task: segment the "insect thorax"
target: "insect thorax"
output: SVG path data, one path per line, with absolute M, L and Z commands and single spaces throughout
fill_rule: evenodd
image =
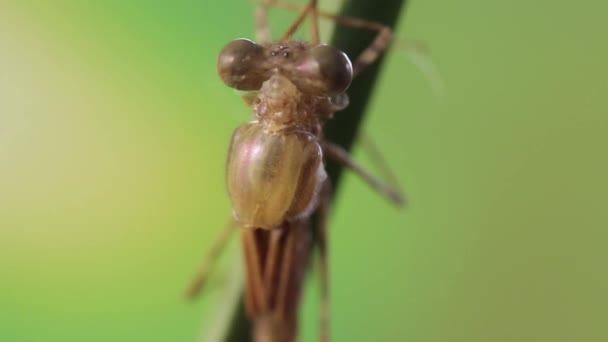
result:
M 309 132 L 316 136 L 320 134 L 322 120 L 331 117 L 332 113 L 332 105 L 329 97 L 324 97 L 309 95 L 299 91 L 295 85 L 286 77 L 279 74 L 275 74 L 268 80 L 264 82 L 253 104 L 253 110 L 255 118 L 264 126 L 267 131 L 272 132 L 296 130 Z

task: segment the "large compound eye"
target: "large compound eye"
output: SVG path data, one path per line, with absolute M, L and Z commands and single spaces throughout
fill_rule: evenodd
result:
M 265 49 L 261 46 L 248 39 L 236 39 L 226 45 L 221 51 L 218 57 L 217 64 L 217 70 L 222 80 L 230 87 L 240 90 L 258 90 L 267 78 L 267 70 L 263 67 L 265 59 Z
M 327 95 L 331 96 L 339 94 L 345 91 L 351 83 L 353 75 L 352 65 L 350 60 L 345 53 L 334 47 L 327 45 L 319 45 L 311 49 L 310 54 L 318 66 L 319 76 L 324 87 L 324 91 Z

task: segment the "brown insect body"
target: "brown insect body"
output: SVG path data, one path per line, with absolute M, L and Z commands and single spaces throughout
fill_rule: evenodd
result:
M 212 262 L 227 242 L 236 221 L 239 228 L 246 268 L 246 293 L 245 300 L 248 317 L 253 323 L 252 337 L 255 342 L 291 342 L 297 339 L 297 316 L 303 275 L 309 261 L 312 239 L 310 220 L 312 212 L 317 209 L 319 221 L 315 231 L 315 244 L 319 253 L 320 303 L 320 341 L 329 341 L 328 275 L 326 226 L 329 208 L 330 194 L 323 158 L 330 158 L 352 170 L 371 186 L 398 206 L 404 202 L 399 191 L 380 182 L 354 161 L 344 149 L 323 139 L 322 125 L 333 113 L 346 107 L 348 103 L 345 93 L 353 77 L 375 60 L 390 41 L 391 31 L 384 25 L 348 17 L 336 16 L 317 10 L 317 0 L 311 0 L 303 7 L 282 1 L 262 0 L 262 4 L 256 7 L 257 37 L 263 43 L 257 44 L 247 39 L 237 39 L 227 44 L 218 55 L 217 69 L 221 79 L 230 87 L 249 92 L 243 97 L 253 112 L 253 120 L 237 128 L 233 134 L 226 164 L 227 186 L 233 209 L 233 217 L 224 228 L 186 293 L 191 298 L 197 294 L 205 282 Z M 320 15 L 342 24 L 378 32 L 374 40 L 355 61 L 355 70 L 346 54 L 333 47 L 320 44 L 317 19 Z M 277 44 L 271 42 L 266 20 L 266 10 L 271 5 L 299 11 L 298 17 Z M 311 43 L 288 40 L 307 16 L 311 18 Z
M 308 215 L 315 206 L 317 195 L 326 176 L 322 163 L 322 151 L 315 137 L 310 133 L 298 131 L 287 134 L 269 133 L 260 123 L 254 122 L 239 126 L 233 136 L 227 163 L 227 181 L 228 191 L 233 204 L 233 215 L 241 227 L 273 229 L 278 228 L 283 221 L 291 220 Z
M 320 144 L 322 118 L 330 117 L 333 112 L 331 100 L 328 96 L 317 96 L 301 91 L 288 77 L 290 72 L 303 64 L 300 56 L 309 50 L 304 43 L 292 42 L 271 45 L 265 50 L 270 52 L 269 65 L 274 67 L 272 76 L 262 84 L 257 96 L 252 102 L 254 121 L 238 127 L 233 135 L 227 162 L 227 181 L 228 191 L 233 204 L 233 212 L 236 220 L 241 226 L 271 229 L 278 228 L 283 221 L 306 216 L 314 209 L 317 195 L 326 176 L 322 161 L 322 152 Z
M 269 230 L 259 228 L 255 229 L 240 229 L 246 268 L 246 296 L 245 300 L 247 313 L 252 322 L 254 342 L 289 342 L 296 341 L 297 331 L 297 315 L 304 273 L 308 264 L 311 246 L 311 233 L 307 218 L 302 220 L 286 221 L 277 229 Z
M 311 239 L 307 221 L 318 202 L 319 192 L 327 177 L 323 166 L 323 155 L 320 143 L 322 120 L 331 116 L 335 108 L 329 96 L 317 95 L 301 90 L 315 87 L 314 83 L 325 86 L 322 82 L 310 78 L 297 86 L 291 81 L 293 73 L 302 72 L 310 73 L 312 63 L 309 59 L 310 46 L 299 42 L 285 42 L 264 47 L 267 63 L 257 66 L 260 70 L 269 70 L 270 78 L 263 82 L 252 104 L 254 120 L 237 128 L 233 135 L 227 161 L 227 186 L 233 208 L 233 215 L 240 227 L 247 272 L 246 302 L 249 315 L 253 321 L 256 341 L 293 341 L 296 335 L 297 323 L 297 312 L 303 273 L 307 265 Z M 350 62 L 345 57 L 345 68 L 350 69 Z

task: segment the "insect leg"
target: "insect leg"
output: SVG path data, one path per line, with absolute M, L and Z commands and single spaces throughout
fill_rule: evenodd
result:
M 267 292 L 271 294 L 276 292 L 276 288 L 278 284 L 278 279 L 280 276 L 280 268 L 282 256 L 281 250 L 282 240 L 284 233 L 283 229 L 274 229 L 269 232 L 269 239 L 264 267 L 264 283 Z M 270 298 L 271 305 L 272 307 L 276 298 Z
M 319 14 L 322 16 L 330 19 L 341 25 L 370 30 L 377 31 L 377 33 L 375 37 L 368 47 L 359 54 L 353 64 L 353 76 L 355 77 L 364 70 L 367 66 L 371 65 L 390 44 L 393 37 L 393 33 L 389 26 L 377 22 L 369 21 L 354 17 L 346 16 L 339 16 L 324 12 Z
M 401 191 L 385 184 L 373 176 L 367 171 L 362 166 L 352 159 L 348 152 L 340 146 L 323 140 L 322 147 L 325 155 L 330 158 L 353 171 L 369 184 L 370 186 L 383 195 L 389 200 L 398 206 L 402 206 L 405 201 L 404 197 Z
M 200 292 L 203 287 L 216 260 L 227 243 L 236 225 L 233 219 L 231 218 L 224 226 L 205 257 L 194 278 L 185 292 L 185 297 L 188 299 L 194 299 Z
M 328 254 L 328 239 L 327 232 L 331 195 L 331 185 L 327 180 L 324 184 L 320 194 L 320 199 L 318 211 L 318 231 L 319 263 L 320 287 L 320 310 L 319 314 L 320 320 L 320 336 L 319 340 L 322 342 L 327 342 L 330 340 L 329 317 L 329 270 L 328 263 L 329 259 Z
M 239 230 L 243 247 L 243 252 L 246 268 L 247 287 L 246 288 L 246 307 L 251 318 L 260 313 L 265 313 L 269 310 L 269 305 L 266 287 L 264 287 L 262 257 L 262 247 L 258 235 L 257 229 L 249 228 Z
M 303 21 L 306 17 L 311 11 L 317 14 L 316 5 L 317 0 L 311 0 L 306 6 L 298 8 L 299 12 L 297 17 L 288 29 L 281 38 L 280 41 L 288 40 L 297 30 Z M 282 1 L 276 0 L 270 1 L 277 6 Z M 318 26 L 316 30 L 317 32 L 317 41 L 318 39 Z M 313 27 L 316 26 L 313 22 Z M 314 27 L 313 30 L 314 32 Z
M 280 0 L 260 0 L 260 4 L 257 8 L 263 8 L 259 17 L 256 11 L 256 18 L 263 19 L 264 24 L 266 21 L 266 13 L 268 7 L 273 6 L 295 10 L 299 12 L 298 16 L 279 40 L 279 41 L 283 41 L 287 40 L 295 33 L 306 17 L 307 15 L 311 14 L 312 19 L 311 32 L 313 44 L 319 44 L 318 12 L 317 7 L 317 0 L 310 0 L 308 4 L 304 6 L 292 4 L 293 6 L 286 7 L 281 5 L 282 1 Z M 259 24 L 255 26 L 259 26 Z
M 312 0 L 310 1 L 311 11 L 311 40 L 313 45 L 317 45 L 320 44 L 319 24 L 318 21 L 318 11 L 317 0 Z
M 254 14 L 255 18 L 255 33 L 257 42 L 261 44 L 267 44 L 271 42 L 272 38 L 268 23 L 267 17 L 268 9 L 268 5 L 264 2 L 258 2 L 256 6 Z
M 381 23 L 366 20 L 354 17 L 346 16 L 341 16 L 322 11 L 316 9 L 316 0 L 311 0 L 309 4 L 304 7 L 301 5 L 281 0 L 265 0 L 264 2 L 280 8 L 297 11 L 301 11 L 300 15 L 284 36 L 284 40 L 293 34 L 312 6 L 313 26 L 314 31 L 315 16 L 319 16 L 331 20 L 341 25 L 370 30 L 377 32 L 376 36 L 370 44 L 356 59 L 353 64 L 353 71 L 355 76 L 357 75 L 376 60 L 379 56 L 390 44 L 393 34 L 392 30 L 387 26 Z M 315 35 L 313 31 L 313 42 L 315 42 Z
M 371 137 L 364 131 L 360 133 L 359 138 L 360 145 L 365 151 L 371 162 L 381 177 L 387 181 L 387 184 L 396 189 L 401 189 L 397 178 L 394 174 L 389 164 Z

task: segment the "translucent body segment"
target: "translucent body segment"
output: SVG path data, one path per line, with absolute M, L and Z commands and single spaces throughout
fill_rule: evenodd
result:
M 326 177 L 322 162 L 322 149 L 312 134 L 298 131 L 286 134 L 270 134 L 262 127 L 254 122 L 239 126 L 233 136 L 227 162 L 227 184 L 229 195 L 232 201 L 234 217 L 243 227 L 259 227 L 269 229 L 276 228 L 284 221 L 308 214 L 314 207 L 320 186 Z

